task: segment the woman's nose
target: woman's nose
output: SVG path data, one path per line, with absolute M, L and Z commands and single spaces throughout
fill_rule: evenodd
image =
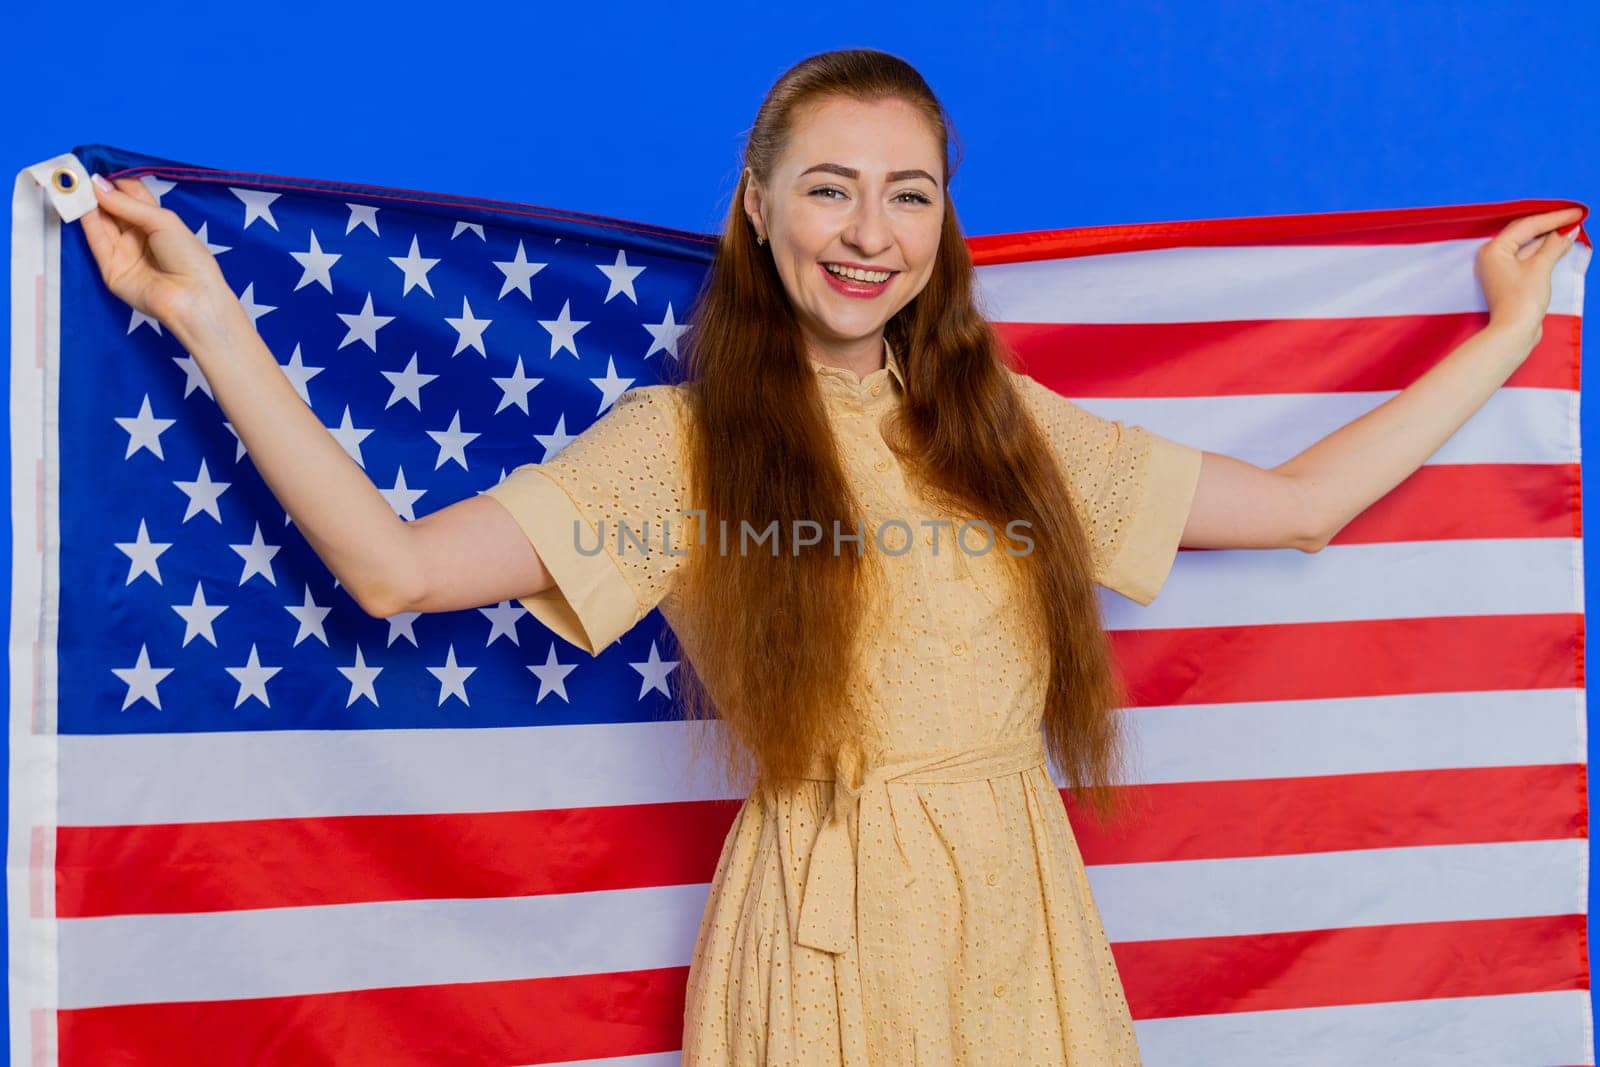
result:
M 861 250 L 864 255 L 869 257 L 886 249 L 892 241 L 892 234 L 882 205 L 863 200 L 855 211 L 845 235 L 847 241 Z

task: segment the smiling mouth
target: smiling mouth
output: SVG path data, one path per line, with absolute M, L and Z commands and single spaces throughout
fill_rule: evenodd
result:
M 869 285 L 881 284 L 899 272 L 884 270 L 867 270 L 849 267 L 831 263 L 822 263 L 823 269 L 834 276 L 860 284 Z

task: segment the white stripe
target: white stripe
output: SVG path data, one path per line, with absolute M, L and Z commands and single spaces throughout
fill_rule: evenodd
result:
M 55 1013 L 58 974 L 53 872 L 54 817 L 58 786 L 54 696 L 56 686 L 54 646 L 58 580 L 56 554 L 59 527 L 52 503 L 57 499 L 55 441 L 57 381 L 60 309 L 60 220 L 42 189 L 25 170 L 15 180 L 12 203 L 11 376 L 10 427 L 12 536 L 9 681 L 9 772 L 7 871 L 10 1063 L 54 1062 L 56 1040 Z M 47 848 L 36 878 L 30 855 L 36 829 Z M 43 322 L 37 318 L 36 292 L 42 279 L 45 297 Z M 43 1021 L 40 1047 L 34 1048 L 34 1013 Z M 45 513 L 40 515 L 39 479 L 42 475 Z M 45 919 L 31 916 L 35 901 Z M 39 524 L 43 525 L 45 545 L 39 545 Z M 36 367 L 36 353 L 43 353 L 43 368 Z
M 62 1007 L 293 995 L 385 987 L 515 980 L 687 965 L 709 886 L 695 885 L 508 898 L 426 900 L 170 915 L 147 915 L 61 920 Z
M 1145 607 L 1110 590 L 1100 589 L 1106 625 L 1111 630 L 1243 626 L 1391 619 L 1566 613 L 1573 611 L 1572 538 L 1509 538 L 1331 545 L 1314 554 L 1291 549 L 1247 549 L 1180 552 L 1163 589 L 1152 603 Z
M 705 774 L 689 774 L 687 732 L 721 727 L 670 722 L 455 730 L 309 731 L 62 737 L 62 825 L 114 825 L 353 815 L 522 810 L 736 798 L 744 793 L 722 789 Z M 1582 690 L 1551 689 L 1130 708 L 1130 748 L 1139 781 L 1168 782 L 1368 773 L 1412 769 L 1582 763 Z M 432 768 L 407 779 L 403 768 Z
M 1587 756 L 1581 723 L 1585 697 L 1583 689 L 1539 689 L 1516 691 L 1424 693 L 1386 696 L 1139 707 L 1126 710 L 1133 780 L 1144 783 L 1228 781 L 1437 769 L 1582 764 Z
M 1228 936 L 1356 926 L 1455 921 L 1583 913 L 1587 895 L 1573 875 L 1583 862 L 1588 843 L 1580 838 L 1555 840 L 1360 850 L 1222 859 L 1094 865 L 1087 871 L 1111 941 Z
M 1237 395 L 1170 398 L 1150 397 L 1125 398 L 1071 397 L 1076 404 L 1102 417 L 1139 425 L 1192 447 L 1221 453 L 1265 467 L 1281 464 L 1317 441 L 1397 395 L 1393 390 L 1340 393 Z M 1579 441 L 1568 425 L 1569 411 L 1578 394 L 1574 390 L 1520 387 L 1500 389 L 1425 461 L 1429 464 L 1565 464 L 1578 462 Z
M 1502 1067 L 1507 1064 L 1585 1064 L 1593 1062 L 1589 992 L 1582 989 L 1497 996 L 1455 997 L 1271 1011 L 1243 1012 L 1141 1020 L 1134 1023 L 1145 1067 L 1348 1067 L 1352 1064 L 1404 1064 L 1408 1067 Z
M 505 980 L 688 965 L 709 888 L 698 885 L 510 898 L 428 900 L 171 915 L 124 916 L 61 920 L 62 1002 L 65 1007 L 287 995 L 380 987 Z M 1097 866 L 1088 870 L 1110 939 L 1193 938 L 1371 923 L 1480 919 L 1535 914 L 1565 914 L 1582 910 L 1583 890 L 1573 877 L 1585 842 L 1563 841 L 1344 852 L 1319 855 Z
M 1023 323 L 1162 323 L 1429 315 L 1481 312 L 1488 309 L 1473 268 L 1481 240 L 1465 239 L 1398 245 L 1261 246 L 1186 247 L 1100 254 L 1086 257 L 989 265 L 977 269 L 979 294 L 988 317 L 1000 321 Z M 1591 252 L 1581 243 L 1558 262 L 1552 278 L 1551 313 L 1581 315 L 1582 291 L 1578 284 Z
M 71 735 L 60 738 L 62 769 L 61 825 L 106 825 L 367 814 L 508 811 L 730 798 L 746 794 L 720 788 L 705 768 L 714 761 L 700 758 L 691 775 L 689 742 L 694 732 L 721 727 L 671 722 L 438 730 L 280 731 L 135 735 Z

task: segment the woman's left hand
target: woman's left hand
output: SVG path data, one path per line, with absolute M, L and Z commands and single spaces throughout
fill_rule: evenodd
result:
M 1535 343 L 1542 335 L 1542 324 L 1551 296 L 1551 277 L 1555 264 L 1575 243 L 1583 211 L 1579 206 L 1526 216 L 1513 220 L 1496 236 L 1481 247 L 1476 258 L 1476 275 L 1486 298 L 1491 324 L 1527 331 Z M 1571 226 L 1570 235 L 1558 231 L 1565 226 Z

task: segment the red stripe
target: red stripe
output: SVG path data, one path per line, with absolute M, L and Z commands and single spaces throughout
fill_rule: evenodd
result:
M 1269 779 L 1162 784 L 1134 787 L 1141 812 L 1104 829 L 1065 798 L 1083 859 L 1089 865 L 1233 858 L 1382 848 L 1586 838 L 1586 766 L 1573 764 L 1451 769 Z
M 1162 323 L 1079 324 L 997 323 L 1000 334 L 1018 356 L 1018 367 L 1058 392 L 1074 397 L 1197 397 L 1272 394 L 1332 394 L 1403 389 L 1487 324 L 1487 313 L 1382 317 Z M 1578 390 L 1578 361 L 1574 342 L 1583 322 L 1579 316 L 1552 313 L 1546 317 L 1540 339 L 1525 362 L 1507 379 L 1506 386 Z
M 1111 633 L 1118 662 L 1128 682 L 1131 706 L 1147 706 L 1475 691 L 1581 687 L 1582 615 L 1565 613 L 1531 615 L 1469 616 L 1172 629 L 1120 630 Z
M 1476 539 L 1539 538 L 1581 538 L 1581 474 L 1579 464 L 1435 464 L 1423 466 L 1348 523 L 1332 538 L 1332 545 L 1366 544 Z
M 557 978 L 379 989 L 313 995 L 133 1005 L 58 1011 L 60 1067 L 160 1064 L 164 1067 L 214 1067 L 219 1064 L 338 1064 L 342 1067 L 387 1067 L 535 1063 L 664 1052 L 681 1048 L 687 967 Z
M 412 899 L 495 898 L 709 882 L 739 801 L 712 801 L 608 806 L 515 812 L 339 817 L 100 827 L 61 827 L 57 834 L 57 916 L 64 918 L 133 914 L 199 912 Z
M 1582 208 L 1581 222 L 1587 218 L 1587 205 L 1569 199 L 1529 199 L 1507 202 L 1422 208 L 1193 220 L 1100 226 L 969 237 L 967 243 L 976 265 L 1077 257 L 1155 248 L 1245 245 L 1402 245 L 1460 239 L 1489 239 L 1516 217 L 1572 207 Z
M 1589 989 L 1584 914 L 1490 920 L 1355 927 L 1230 937 L 1119 942 L 1112 945 L 1135 1019 L 1476 996 Z
M 62 828 L 59 832 L 58 913 L 62 918 L 217 911 L 411 899 L 474 899 L 708 883 L 737 802 L 710 802 L 488 814 L 353 817 L 154 826 Z M 1085 860 L 1092 864 L 1252 856 L 1357 849 L 1583 837 L 1587 831 L 1583 766 L 1558 765 L 1402 772 L 1135 787 L 1146 813 L 1105 830 L 1086 818 L 1072 819 Z

